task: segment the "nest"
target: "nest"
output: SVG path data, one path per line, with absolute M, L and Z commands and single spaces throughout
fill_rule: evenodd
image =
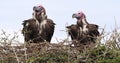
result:
M 0 56 L 1 60 L 6 60 L 4 61 L 8 60 L 7 61 L 11 60 L 11 59 L 16 61 L 17 62 L 21 62 L 19 61 L 25 62 L 29 60 L 29 59 L 34 57 L 35 58 L 37 59 L 38 57 L 43 56 L 50 53 L 59 54 L 57 53 L 63 52 L 67 54 L 67 55 L 70 54 L 70 56 L 75 57 L 76 55 L 77 54 L 81 52 L 86 49 L 90 49 L 93 48 L 93 43 L 89 44 L 91 43 L 87 44 L 77 44 L 77 42 L 74 44 L 72 44 L 64 45 L 64 43 L 60 43 L 56 44 L 44 42 L 42 43 L 37 43 L 23 44 L 19 46 L 0 46 Z

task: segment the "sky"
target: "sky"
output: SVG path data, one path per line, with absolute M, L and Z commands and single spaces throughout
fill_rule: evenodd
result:
M 23 35 L 21 33 L 22 25 L 22 21 L 26 20 L 32 17 L 32 15 L 33 9 L 32 11 L 33 6 L 40 5 L 42 5 L 46 10 L 46 11 L 48 18 L 52 19 L 56 24 L 55 27 L 55 31 L 51 42 L 57 42 L 58 39 L 58 43 L 59 42 L 64 39 L 67 38 L 66 28 L 64 28 L 68 25 L 75 24 L 77 20 L 72 18 L 72 14 L 76 12 L 81 11 L 85 14 L 89 23 L 93 23 L 99 25 L 99 28 L 105 28 L 106 31 L 109 32 L 114 29 L 115 25 L 115 20 L 119 29 L 120 25 L 119 27 L 120 23 L 120 1 L 118 0 L 1 0 L 0 3 L 0 34 L 2 33 L 1 30 L 3 30 L 12 35 L 15 33 L 13 32 L 18 32 L 19 37 L 18 38 L 20 42 L 24 42 Z

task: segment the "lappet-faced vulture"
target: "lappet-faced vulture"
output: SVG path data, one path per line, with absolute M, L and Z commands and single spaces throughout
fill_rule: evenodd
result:
M 23 23 L 23 26 L 22 33 L 24 37 L 25 42 L 35 42 L 33 43 L 42 42 L 46 42 L 44 41 L 50 42 L 54 32 L 55 24 L 53 21 L 54 20 L 49 19 L 46 14 L 45 8 L 41 5 L 37 6 L 34 6 L 33 9 L 33 14 L 32 12 L 33 17 L 29 19 L 23 21 L 22 25 Z
M 77 19 L 77 23 L 75 24 L 73 24 L 69 26 L 67 26 L 68 32 L 68 33 L 71 37 L 72 40 L 76 40 L 80 43 L 91 42 L 95 42 L 98 36 L 99 36 L 98 25 L 94 24 L 91 24 L 87 22 L 85 14 L 82 12 L 76 12 L 78 13 L 74 13 L 72 16 L 72 18 L 76 18 Z

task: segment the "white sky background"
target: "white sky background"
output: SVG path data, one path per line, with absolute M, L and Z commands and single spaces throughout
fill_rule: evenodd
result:
M 120 23 L 120 1 L 118 0 L 86 0 L 1 0 L 0 3 L 0 29 L 2 29 L 6 31 L 8 33 L 13 34 L 13 32 L 18 31 L 19 31 L 19 39 L 22 43 L 24 41 L 21 32 L 18 30 L 22 29 L 22 24 L 21 26 L 22 21 L 28 19 L 32 17 L 32 10 L 33 6 L 39 5 L 40 4 L 44 6 L 46 10 L 48 17 L 49 18 L 53 20 L 56 24 L 55 32 L 53 36 L 53 38 L 51 42 L 57 42 L 55 38 L 55 36 L 58 40 L 67 38 L 67 35 L 65 31 L 60 31 L 65 29 L 66 24 L 70 25 L 76 23 L 76 19 L 72 19 L 72 14 L 78 11 L 82 11 L 86 14 L 87 20 L 90 23 L 98 24 L 101 27 L 99 28 L 103 28 L 106 24 L 106 31 L 110 32 L 113 28 L 114 29 L 115 24 L 115 20 L 116 19 L 118 27 L 119 27 Z M 0 33 L 1 35 L 1 30 Z M 115 19 L 113 18 L 115 17 Z

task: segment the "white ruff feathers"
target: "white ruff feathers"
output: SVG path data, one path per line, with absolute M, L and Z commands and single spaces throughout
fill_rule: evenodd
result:
M 39 32 L 39 34 L 41 34 L 43 30 L 44 29 L 47 22 L 48 21 L 44 20 L 40 23 L 39 24 L 38 20 L 36 20 L 36 24 L 38 28 Z
M 86 33 L 87 33 L 88 29 L 87 27 L 88 23 L 84 20 L 86 19 L 82 19 L 83 25 L 83 32 Z

